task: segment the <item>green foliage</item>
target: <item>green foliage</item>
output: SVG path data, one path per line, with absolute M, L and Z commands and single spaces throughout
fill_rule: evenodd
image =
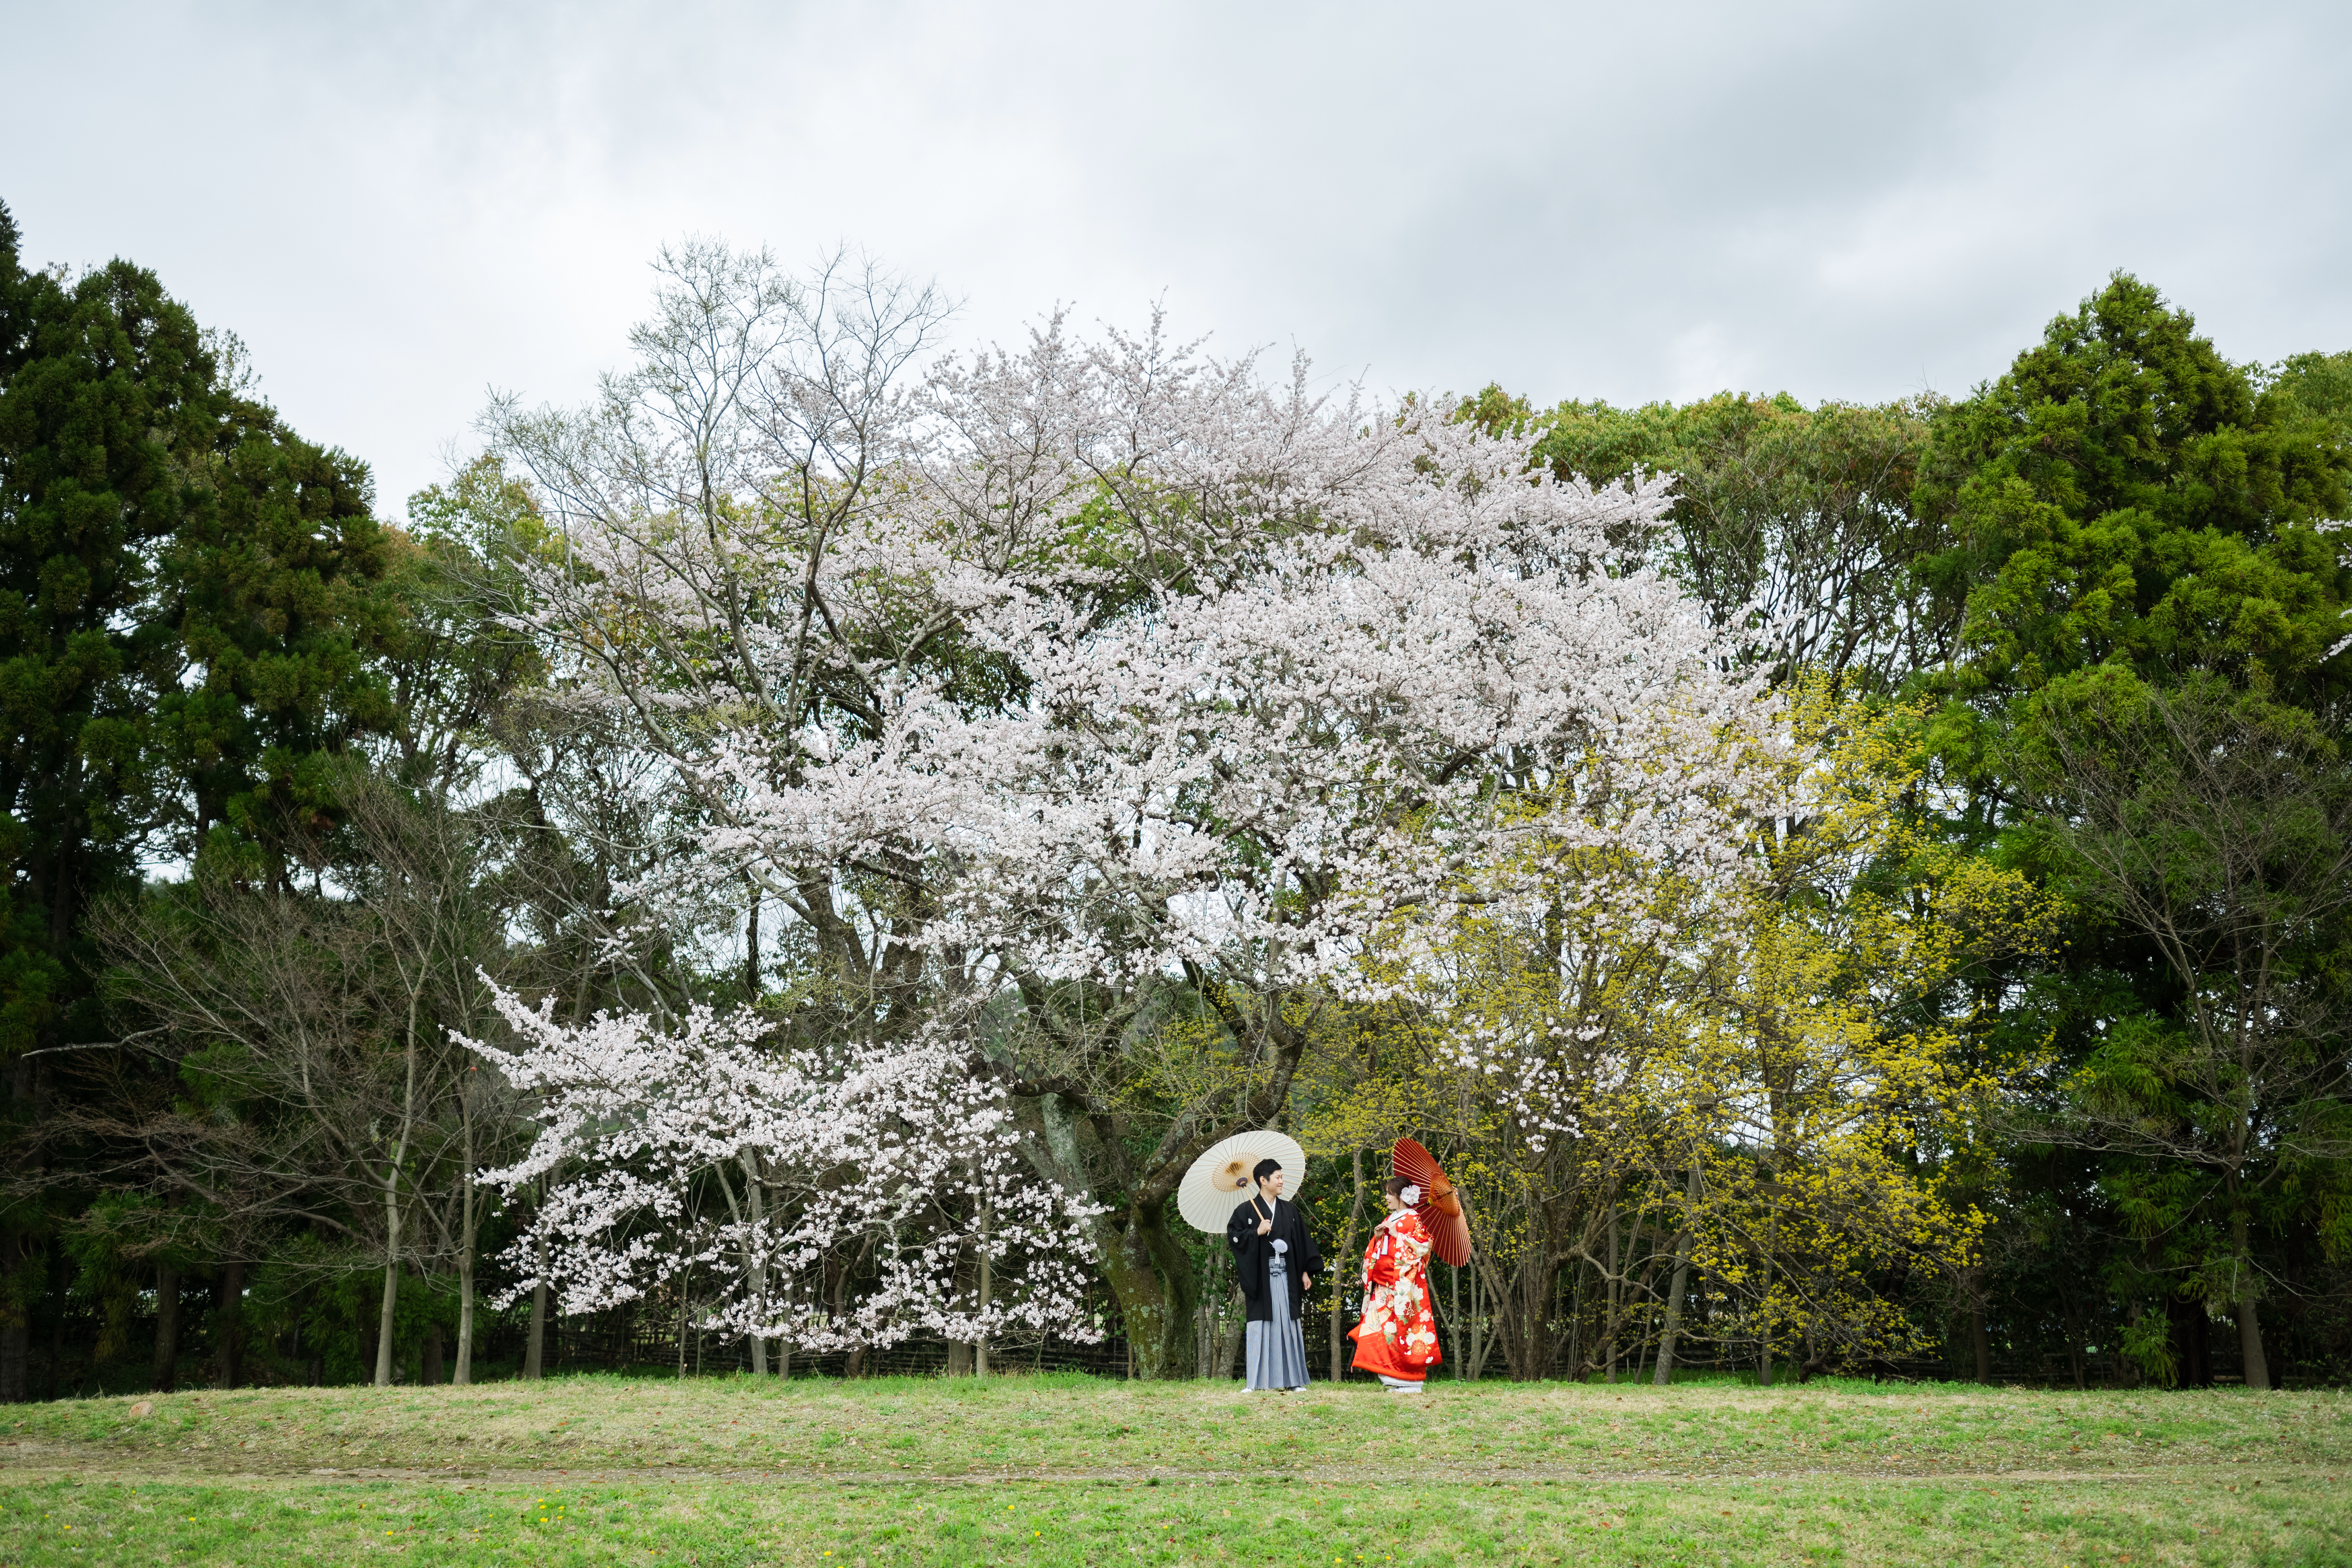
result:
M 2118 1156 L 2106 1179 L 2133 1235 L 2158 1247 L 2180 1294 L 2236 1306 L 2262 1294 L 2250 1236 L 2305 1227 L 2330 1256 L 2352 1242 L 2340 1201 L 2352 1179 L 2352 1081 L 2344 1066 L 2352 1039 L 2352 774 L 2336 742 L 2308 711 L 2231 689 L 2221 676 L 2199 671 L 2168 690 L 2110 668 L 2059 679 L 2035 695 L 2009 761 L 2022 796 L 2039 814 L 2023 827 L 2057 885 L 2157 958 L 2132 1005 L 2115 1008 L 2074 1072 L 2075 1125 Z
M 2148 285 L 2119 273 L 1965 400 L 1860 405 L 1727 393 L 1684 405 L 1533 404 L 1489 385 L 1458 413 L 1494 430 L 1538 431 L 1558 474 L 1672 485 L 1663 524 L 1620 533 L 1593 571 L 1670 573 L 1777 682 L 1853 787 L 1811 821 L 1759 825 L 1753 895 L 1703 910 L 1662 879 L 1633 930 L 1603 929 L 1594 891 L 1626 870 L 1538 846 L 1559 897 L 1549 919 L 1466 918 L 1431 994 L 1353 1009 L 1318 994 L 1237 999 L 1198 973 L 1138 1011 L 1084 976 L 1006 994 L 991 1057 L 1023 1063 L 1044 1146 L 1108 1203 L 1103 1268 L 1162 1279 L 1165 1300 L 1124 1322 L 1147 1369 L 1190 1365 L 1200 1243 L 1165 1228 L 1163 1155 L 1203 1106 L 1297 1128 L 1318 1154 L 1305 1199 L 1338 1233 L 1396 1133 L 1437 1143 L 1472 1198 L 1482 1255 L 1444 1305 L 1451 1371 L 1481 1363 L 1492 1334 L 1522 1376 L 1631 1359 L 1675 1293 L 1684 1352 L 1803 1354 L 1813 1367 L 1901 1353 L 1988 1314 L 2017 1366 L 2059 1338 L 2087 1375 L 2191 1383 L 2211 1375 L 2194 1328 L 2232 1311 L 2352 1347 L 2352 1094 L 2343 1076 L 2352 1018 L 2352 774 L 2345 761 L 2352 575 L 2330 521 L 2352 515 L 2352 353 L 2234 364 Z M 299 437 L 251 394 L 235 341 L 209 333 L 143 269 L 31 270 L 0 206 L 0 1058 L 9 1063 L 10 1212 L 0 1228 L 0 1335 L 62 1301 L 122 1374 L 156 1265 L 248 1264 L 249 1377 L 360 1377 L 374 1356 L 385 1249 L 401 1256 L 392 1336 L 403 1364 L 517 1216 L 457 1210 L 463 1174 L 525 1124 L 442 1032 L 488 1027 L 475 981 L 487 969 L 566 1011 L 744 997 L 801 1041 L 862 1026 L 873 990 L 843 965 L 844 933 L 711 905 L 643 931 L 631 895 L 706 846 L 699 807 L 664 792 L 658 755 L 566 681 L 559 650 L 524 628 L 524 560 L 556 549 L 534 493 L 488 458 L 409 499 L 404 528 L 379 521 L 363 463 Z M 1145 615 L 1181 552 L 1145 560 L 1133 541 L 1217 523 L 1115 472 L 1066 529 L 1028 544 L 1103 623 Z M 873 645 L 815 659 L 792 687 L 801 711 L 872 712 L 857 661 L 904 661 L 978 712 L 1024 700 L 1008 662 L 908 613 Z M 1440 1068 L 1444 1043 L 1516 1031 L 1562 1039 L 1562 1079 L 1591 1068 L 1560 1138 L 1511 1132 L 1504 1109 L 1525 1087 Z M 818 467 L 705 517 L 649 515 L 648 533 L 751 517 L 786 557 L 839 526 L 853 498 Z M 92 909 L 142 910 L 162 961 L 101 1006 Z M 812 605 L 798 578 L 740 584 L 762 635 L 794 636 Z M 245 1040 L 159 998 L 207 979 L 267 1024 Z M 922 913 L 878 872 L 858 893 L 880 942 Z M 756 671 L 715 638 L 693 679 L 764 702 Z M 398 952 L 443 976 L 401 1027 L 386 966 Z M 156 1054 L 23 1053 L 133 1030 Z M 414 1036 L 441 1053 L 408 1088 L 384 1046 Z M 388 1160 L 408 1228 L 394 1245 L 371 1184 Z M 1609 1443 L 1528 1421 L 1529 1451 Z M 79 1216 L 45 1255 L 38 1202 Z M 202 875 L 139 893 L 159 859 Z
M 1948 536 L 1949 547 L 1920 563 L 1921 587 L 1958 627 L 1952 663 L 1916 678 L 1944 702 L 1934 726 L 1957 837 L 2070 894 L 2078 912 L 2074 939 L 2054 963 L 2011 971 L 2012 1009 L 2051 1021 L 2063 1068 L 2058 1092 L 2023 1102 L 2030 1132 L 2012 1163 L 2081 1185 L 2047 1194 L 2054 1205 L 2103 1215 L 2106 1279 L 2134 1314 L 2112 1331 L 2125 1357 L 2152 1377 L 2194 1376 L 2193 1318 L 2139 1311 L 2149 1294 L 2235 1313 L 2246 1331 L 2279 1254 L 2329 1234 L 2344 1184 L 2346 1081 L 2328 1063 L 2347 1021 L 2342 902 L 2326 885 L 2351 849 L 2339 757 L 2348 661 L 2334 656 L 2352 584 L 2325 523 L 2345 514 L 2352 469 L 2352 376 L 2346 355 L 2301 355 L 2264 374 L 2229 362 L 2148 284 L 2119 273 L 1993 382 L 1937 414 L 1914 504 Z M 2085 1150 L 2087 1166 L 2042 1163 L 2035 1141 Z
M 352 456 L 304 441 L 251 394 L 236 340 L 205 331 L 152 273 L 121 259 L 80 276 L 26 268 L 15 223 L 0 208 L 0 1057 L 43 1051 L 10 1073 L 10 1195 L 72 1212 L 98 1191 L 136 1191 L 155 1150 L 116 1134 L 170 1100 L 170 1058 L 111 1051 L 89 911 L 134 891 L 147 864 L 201 859 L 280 885 L 337 821 L 343 752 L 394 724 L 392 696 L 378 662 L 392 644 L 402 608 L 385 590 L 393 537 L 373 517 L 367 468 Z M 122 1295 L 160 1254 L 181 1248 L 179 1210 L 151 1205 L 119 1213 L 100 1205 L 69 1237 L 85 1307 L 101 1317 L 100 1343 L 119 1350 Z M 50 1222 L 20 1210 L 0 1244 L 13 1302 L 52 1266 L 33 1237 Z M 0 1307 L 0 1335 L 22 1336 L 25 1314 Z M 211 1109 L 230 1107 L 235 1090 L 214 1084 Z M 143 1215 L 154 1233 L 124 1234 Z
M 1951 546 L 1921 564 L 1921 579 L 1946 614 L 1960 616 L 1957 669 L 1933 682 L 1984 717 L 2067 672 L 2116 662 L 2162 682 L 2206 669 L 2285 700 L 2331 707 L 2344 698 L 2347 666 L 2323 657 L 2338 637 L 2352 583 L 2318 523 L 2345 514 L 2352 459 L 2342 418 L 2342 364 L 2307 355 L 2270 383 L 2227 361 L 2148 285 L 2119 273 L 2102 292 L 2063 317 L 1996 382 L 1937 414 L 1914 507 L 1949 532 Z
M 1675 476 L 1674 499 L 1664 539 L 1624 542 L 1629 561 L 1654 560 L 1704 602 L 1720 625 L 1739 628 L 1745 656 L 1787 679 L 1808 668 L 1867 690 L 1886 690 L 1935 655 L 1942 630 L 1918 613 L 1909 563 L 1936 542 L 1936 531 L 1914 519 L 1908 502 L 1934 401 L 1919 399 L 1876 406 L 1828 403 L 1809 410 L 1785 394 L 1768 398 L 1727 392 L 1696 403 L 1618 409 L 1602 403 L 1564 403 L 1542 416 L 1515 411 L 1492 388 L 1473 406 L 1481 420 L 1536 417 L 1550 427 L 1537 449 L 1559 472 L 1604 483 L 1645 474 Z
M 0 757 L 0 847 L 6 947 L 0 954 L 0 1049 L 19 1050 L 64 1028 L 85 1039 L 101 1033 L 77 927 L 89 900 L 135 876 L 142 856 L 169 850 L 189 855 L 216 828 L 249 842 L 276 837 L 331 807 L 326 759 L 391 718 L 383 682 L 365 663 L 390 631 L 392 606 L 375 588 L 387 568 L 385 532 L 373 519 L 366 469 L 352 458 L 304 442 L 245 392 L 234 342 L 207 335 L 152 273 L 119 260 L 75 280 L 23 268 L 14 224 L 0 219 L 0 716 L 9 739 Z
M 386 741 L 389 771 L 405 785 L 445 795 L 466 782 L 467 760 L 478 755 L 511 692 L 546 679 L 546 662 L 536 640 L 500 619 L 523 606 L 525 595 L 518 563 L 550 549 L 550 536 L 533 497 L 493 459 L 486 457 L 465 468 L 447 485 L 432 485 L 407 501 L 408 530 L 393 542 L 386 589 L 395 614 L 379 664 L 396 717 Z
M 214 437 L 218 358 L 184 307 L 167 298 L 152 274 L 119 260 L 72 282 L 21 266 L 15 226 L 0 207 L 0 1053 L 97 1028 L 77 925 L 89 898 L 133 876 L 150 809 L 149 715 L 174 669 L 174 627 L 154 613 L 161 554 L 199 500 L 199 474 Z
M 164 601 L 156 608 L 176 628 L 185 673 L 158 701 L 156 744 L 176 788 L 172 805 L 183 851 L 252 845 L 278 875 L 298 839 L 324 829 L 334 813 L 334 759 L 362 737 L 391 729 L 395 716 L 385 679 L 370 657 L 387 649 L 396 634 L 396 605 L 383 585 L 392 564 L 392 539 L 372 514 L 373 491 L 364 466 L 344 453 L 319 447 L 287 431 L 269 409 L 236 397 L 225 410 L 206 467 L 203 503 L 184 520 L 163 557 Z

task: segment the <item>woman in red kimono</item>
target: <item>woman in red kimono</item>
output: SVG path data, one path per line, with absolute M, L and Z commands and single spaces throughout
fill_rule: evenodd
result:
M 1383 1185 L 1383 1205 L 1390 1211 L 1374 1230 L 1365 1254 L 1361 1279 L 1365 1292 L 1363 1315 L 1352 1335 L 1357 1343 L 1353 1364 L 1358 1371 L 1375 1373 L 1391 1391 L 1420 1393 L 1430 1367 L 1441 1362 L 1427 1271 L 1433 1238 L 1413 1208 L 1422 1193 L 1401 1177 L 1391 1177 Z

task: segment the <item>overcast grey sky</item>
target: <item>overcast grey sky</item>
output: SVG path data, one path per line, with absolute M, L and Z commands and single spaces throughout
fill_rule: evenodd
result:
M 37 263 L 137 259 L 213 324 L 247 340 L 268 395 L 303 433 L 371 459 L 385 511 L 439 474 L 491 384 L 563 403 L 583 398 L 648 297 L 647 258 L 663 240 L 707 233 L 802 260 L 844 240 L 964 298 L 963 333 L 1007 340 L 1059 300 L 1087 319 L 1135 322 L 1154 297 L 1223 349 L 1301 344 L 1334 380 L 1466 392 L 1494 379 L 1535 397 L 1684 398 L 1727 387 L 1858 399 L 1967 390 L 2120 266 L 2158 284 L 2239 360 L 2352 346 L 2352 7 L 2344 5 L 1792 4 L 1258 5 L 453 4 L 116 5 L 0 0 L 0 185 Z

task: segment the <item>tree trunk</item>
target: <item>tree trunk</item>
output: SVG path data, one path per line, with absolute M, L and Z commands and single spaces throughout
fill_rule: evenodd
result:
M 54 1280 L 47 1297 L 54 1304 L 47 1368 L 46 1398 L 54 1404 L 60 1396 L 68 1306 L 66 1281 L 60 1279 Z M 60 1249 L 52 1253 L 52 1275 L 60 1274 L 66 1262 Z
M 1190 1377 L 1194 1373 L 1193 1310 L 1199 1301 L 1198 1282 L 1189 1252 L 1168 1233 L 1162 1203 L 1132 1203 L 1094 1216 L 1087 1223 L 1097 1249 L 1098 1268 L 1118 1301 L 1139 1378 L 1154 1379 Z M 1074 1192 L 1089 1190 L 1071 1108 L 1063 1096 L 1046 1093 L 1038 1100 L 1054 1178 Z
M 983 1205 L 981 1222 L 981 1245 L 978 1261 L 978 1315 L 983 1327 L 974 1344 L 975 1370 L 977 1376 L 985 1377 L 991 1373 L 989 1338 L 985 1332 L 986 1315 L 992 1300 L 992 1259 L 988 1247 L 989 1214 Z
M 826 1306 L 833 1325 L 837 1329 L 847 1321 L 846 1304 L 847 1279 L 856 1265 L 848 1258 L 836 1253 L 828 1256 L 822 1261 L 820 1305 Z M 859 1376 L 863 1363 L 863 1345 L 845 1354 L 843 1375 L 845 1381 Z M 951 1346 L 950 1371 L 957 1376 L 968 1371 L 968 1352 L 959 1357 Z
M 1487 1252 L 1475 1253 L 1470 1267 L 1480 1270 L 1510 1377 L 1517 1382 L 1538 1382 L 1552 1375 L 1557 1347 L 1559 1262 L 1544 1246 L 1550 1234 L 1546 1224 L 1531 1222 L 1528 1240 L 1512 1276 L 1505 1277 Z M 1433 1276 L 1431 1306 L 1435 1312 L 1437 1286 Z M 1572 1337 L 1574 1331 L 1572 1306 L 1569 1321 Z
M 1361 1150 L 1354 1150 L 1350 1155 L 1353 1198 L 1340 1247 L 1332 1260 L 1326 1261 L 1331 1292 L 1328 1330 L 1330 1381 L 1342 1381 L 1345 1375 L 1344 1285 L 1349 1275 L 1349 1264 L 1355 1256 L 1356 1237 L 1364 1205 L 1365 1191 Z
M 476 1165 L 471 1105 L 464 1086 L 471 1082 L 471 1072 L 459 1074 L 464 1167 L 459 1178 L 461 1184 L 461 1234 L 457 1261 L 459 1287 L 459 1308 L 453 1384 L 460 1386 L 470 1385 L 475 1334 L 475 1254 L 479 1221 L 479 1199 L 474 1175 Z
M 180 1271 L 169 1263 L 157 1264 L 157 1322 L 151 1385 L 155 1393 L 169 1393 L 175 1387 L 181 1320 L 180 1286 Z
M 742 1275 L 751 1284 L 751 1299 L 755 1310 L 763 1310 L 766 1293 L 761 1183 L 754 1159 L 747 1152 L 737 1155 L 737 1163 L 745 1177 L 745 1195 L 740 1203 L 723 1165 L 711 1167 L 727 1206 L 730 1218 L 741 1234 L 739 1250 Z M 763 1376 L 765 1373 L 764 1343 L 755 1333 L 744 1335 L 752 1374 Z
M 776 1374 L 780 1379 L 790 1380 L 793 1342 L 790 1337 L 779 1338 L 776 1346 Z M 853 1351 L 845 1363 L 845 1374 L 855 1376 L 855 1369 L 862 1355 L 862 1347 Z M 786 1281 L 786 1294 L 779 1317 L 787 1316 L 791 1310 L 791 1280 Z
M 453 1384 L 462 1386 L 471 1385 L 471 1366 L 475 1338 L 475 1296 L 474 1258 L 469 1246 L 458 1258 L 460 1294 Z
M 2243 1385 L 2248 1389 L 2268 1391 L 2272 1386 L 2260 1328 L 2257 1300 L 2251 1285 L 2252 1268 L 2249 1260 L 2249 1225 L 2242 1214 L 2233 1217 L 2232 1229 L 2237 1257 L 2235 1266 L 2241 1284 L 2233 1306 L 2242 1344 Z
M 1236 1381 L 1240 1374 L 1239 1364 L 1241 1351 L 1246 1337 L 1246 1301 L 1236 1283 L 1227 1307 L 1233 1315 L 1230 1329 L 1220 1338 L 1218 1378 L 1227 1382 Z
M 1449 1300 L 1444 1317 L 1438 1325 L 1442 1347 L 1451 1350 L 1451 1363 L 1446 1363 L 1455 1379 L 1461 1377 L 1461 1363 L 1464 1352 L 1464 1337 L 1461 1331 L 1462 1317 L 1460 1299 L 1461 1267 L 1447 1266 Z M 1437 1293 L 1433 1289 L 1433 1307 Z
M 542 1233 L 535 1241 L 535 1267 L 536 1281 L 532 1292 L 532 1302 L 522 1374 L 524 1380 L 538 1380 L 543 1377 L 545 1339 L 549 1312 L 549 1290 L 546 1283 L 547 1258 L 545 1240 Z M 543 1177 L 541 1188 L 541 1203 L 543 1208 L 547 1189 Z
M 396 1206 L 388 1202 L 387 1210 L 395 1210 L 388 1218 L 392 1239 L 385 1260 L 379 1319 L 379 1336 L 373 1386 L 383 1388 L 391 1386 L 393 1379 L 399 1263 Z
M 541 1380 L 544 1374 L 544 1349 L 549 1311 L 549 1292 L 543 1278 L 533 1289 L 522 1375 L 525 1380 Z
M 754 1245 L 762 1249 L 755 1253 L 750 1263 L 749 1275 L 755 1309 L 764 1321 L 768 1314 L 768 1277 L 764 1248 L 764 1194 L 761 1172 L 753 1157 L 747 1153 L 740 1158 L 746 1179 L 746 1197 Z M 768 1372 L 767 1340 L 753 1333 L 746 1337 L 752 1375 L 764 1378 Z M 757 971 L 757 892 L 755 888 L 751 940 L 753 954 L 751 964 L 755 981 Z M 845 1375 L 852 1375 L 845 1367 Z
M 1631 1380 L 1639 1384 L 1647 1379 L 1655 1350 L 1658 1323 L 1658 1297 L 1654 1288 L 1662 1255 L 1657 1251 L 1666 1216 L 1662 1213 L 1651 1232 L 1651 1252 L 1645 1257 L 1639 1285 L 1637 1310 L 1640 1323 Z
M 1969 1268 L 1963 1276 L 1964 1288 L 1968 1300 L 1970 1341 L 1973 1354 L 1975 1381 L 1982 1385 L 1993 1383 L 1992 1364 L 1985 1307 L 1985 1283 L 1982 1268 Z
M 0 1298 L 0 1403 L 24 1403 L 29 1399 L 29 1314 L 21 1308 Z M 7 1236 L 0 1247 L 0 1284 L 15 1283 L 26 1268 L 31 1247 L 22 1233 Z M 16 1064 L 17 1079 L 26 1079 L 27 1064 L 20 1058 Z M 19 1099 L 28 1093 L 19 1083 Z
M 1693 1217 L 1700 1193 L 1700 1170 L 1695 1163 L 1687 1174 L 1684 1221 L 1674 1244 L 1675 1262 L 1653 1378 L 1654 1386 L 1668 1386 L 1672 1382 L 1690 1270 L 1690 1255 L 1694 1238 Z
M 1223 1273 L 1213 1252 L 1205 1279 L 1202 1279 L 1199 1298 L 1192 1315 L 1195 1327 L 1194 1364 L 1196 1377 L 1210 1381 L 1214 1375 L 1217 1323 L 1217 1284 Z
M 870 1239 L 855 1258 L 836 1254 L 826 1258 L 821 1265 L 821 1305 L 828 1305 L 831 1321 L 836 1328 L 848 1322 L 846 1301 L 849 1278 L 866 1260 L 872 1247 Z M 845 1381 L 864 1375 L 867 1347 L 860 1342 L 845 1353 L 842 1374 Z M 790 1340 L 780 1342 L 779 1364 L 787 1373 L 789 1368 Z M 960 1358 L 950 1355 L 954 1363 L 969 1373 L 969 1352 Z
M 760 916 L 762 899 L 757 881 L 747 871 L 743 878 L 748 892 L 748 907 L 746 921 L 746 955 L 744 978 L 747 1005 L 756 1005 L 761 998 L 762 967 L 761 949 Z
M 417 1089 L 419 990 L 411 987 L 405 1038 L 405 1087 L 401 1127 L 386 1168 L 383 1182 L 386 1235 L 384 1273 L 374 1384 L 379 1388 L 391 1386 L 401 1240 L 400 1177 L 415 1121 Z
M 1115 1294 L 1138 1360 L 1138 1376 L 1147 1379 L 1185 1378 L 1192 1374 L 1189 1319 L 1198 1291 L 1189 1254 L 1168 1234 L 1162 1216 L 1133 1208 L 1096 1217 L 1092 1223 L 1104 1276 Z
M 1620 1216 L 1617 1204 L 1612 1203 L 1608 1215 L 1608 1261 L 1609 1276 L 1605 1301 L 1607 1328 L 1604 1347 L 1606 1384 L 1614 1385 L 1617 1382 L 1619 1317 L 1622 1301 L 1622 1260 L 1620 1247 Z
M 2268 1391 L 2272 1386 L 2259 1322 L 2257 1299 L 2250 1293 L 2243 1293 L 2235 1303 L 2235 1311 L 2242 1344 L 2244 1386 L 2249 1389 Z
M 239 1386 L 244 1343 L 243 1310 L 245 1263 L 240 1258 L 224 1261 L 216 1288 L 215 1306 L 213 1321 L 213 1337 L 215 1359 L 215 1386 L 226 1390 Z
M 1584 1381 L 1587 1372 L 1585 1317 L 1585 1271 L 1581 1258 L 1571 1262 L 1570 1272 L 1568 1326 L 1568 1363 L 1570 1381 L 1580 1383 Z
M 1460 1336 L 1465 1346 L 1460 1357 L 1456 1373 L 1465 1381 L 1476 1382 L 1483 1368 L 1486 1353 L 1485 1314 L 1482 1310 L 1480 1273 L 1474 1268 L 1466 1270 L 1471 1303 Z

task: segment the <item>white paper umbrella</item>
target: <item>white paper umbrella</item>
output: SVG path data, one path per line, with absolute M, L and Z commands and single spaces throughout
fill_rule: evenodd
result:
M 1255 1191 L 1251 1173 L 1260 1161 L 1270 1158 L 1279 1162 L 1286 1178 L 1285 1196 L 1295 1201 L 1305 1173 L 1305 1156 L 1298 1143 L 1284 1133 L 1269 1129 L 1243 1132 L 1221 1141 L 1199 1156 L 1188 1171 L 1178 1191 L 1178 1205 L 1185 1220 L 1202 1231 L 1222 1236 L 1234 1209 Z

